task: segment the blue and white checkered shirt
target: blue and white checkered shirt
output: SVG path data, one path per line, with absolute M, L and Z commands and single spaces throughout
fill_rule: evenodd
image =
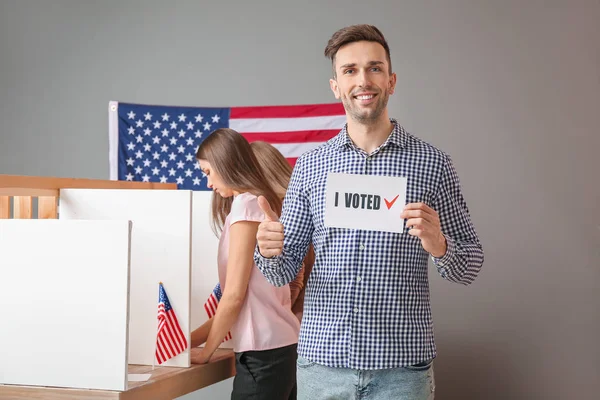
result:
M 283 255 L 265 259 L 256 248 L 255 261 L 266 278 L 274 285 L 281 286 L 293 280 L 300 268 L 310 242 L 314 244 L 316 260 L 307 283 L 303 316 L 298 347 L 298 354 L 309 360 L 332 367 L 363 369 L 396 368 L 415 364 L 436 357 L 428 281 L 428 253 L 423 249 L 419 238 L 408 234 L 406 227 L 403 234 L 388 232 L 324 227 L 327 172 L 407 177 L 406 203 L 424 202 L 438 212 L 443 233 L 447 240 L 447 252 L 442 258 L 433 260 L 441 277 L 454 282 L 468 284 L 475 279 L 483 263 L 483 250 L 471 221 L 466 203 L 462 196 L 458 176 L 448 155 L 406 132 L 394 119 L 390 119 L 395 126 L 387 140 L 370 155 L 355 146 L 344 127 L 339 134 L 318 148 L 304 154 L 297 161 L 284 202 L 281 220 L 285 232 Z

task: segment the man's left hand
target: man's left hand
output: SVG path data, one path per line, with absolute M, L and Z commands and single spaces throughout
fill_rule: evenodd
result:
M 409 234 L 420 238 L 423 248 L 434 257 L 439 258 L 445 255 L 447 247 L 446 240 L 441 231 L 441 227 L 438 213 L 434 210 L 424 203 L 408 203 L 399 217 L 406 219 L 406 227 L 410 227 Z

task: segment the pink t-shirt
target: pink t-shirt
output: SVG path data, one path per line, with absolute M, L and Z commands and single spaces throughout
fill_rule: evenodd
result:
M 277 348 L 297 343 L 300 325 L 298 320 L 291 310 L 290 290 L 289 285 L 276 287 L 269 283 L 254 263 L 250 277 L 245 300 L 238 317 L 231 330 L 234 351 L 239 352 L 257 350 L 265 350 Z M 222 290 L 226 292 L 226 279 L 229 248 L 229 230 L 231 225 L 239 221 L 255 221 L 260 222 L 264 219 L 264 215 L 258 204 L 257 197 L 249 192 L 237 195 L 234 199 L 230 213 L 226 218 L 219 243 L 218 258 L 219 279 Z

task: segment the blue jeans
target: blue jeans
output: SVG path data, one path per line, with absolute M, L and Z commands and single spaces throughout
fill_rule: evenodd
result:
M 343 368 L 333 368 L 314 363 L 298 355 L 297 364 L 297 390 L 298 400 L 348 400 L 352 399 L 371 400 L 434 400 L 434 387 L 433 362 L 423 367 L 411 367 L 375 370 L 358 370 Z

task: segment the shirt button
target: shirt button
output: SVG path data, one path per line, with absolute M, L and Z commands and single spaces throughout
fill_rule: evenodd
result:
M 354 308 L 353 312 L 354 310 L 354 313 L 358 313 L 359 311 L 359 309 L 358 308 Z
M 364 250 L 365 248 L 366 247 L 362 244 L 360 244 L 359 248 L 360 250 Z
M 363 279 L 359 276 L 357 276 L 356 279 L 357 282 L 359 282 Z

